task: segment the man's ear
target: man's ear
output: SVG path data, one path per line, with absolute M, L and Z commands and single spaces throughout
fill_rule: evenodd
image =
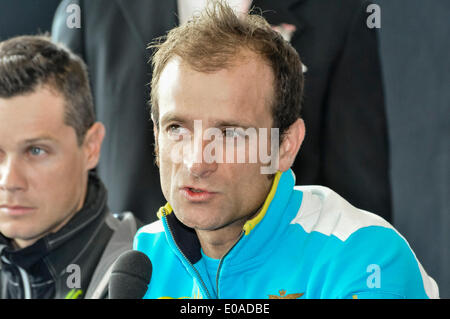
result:
M 104 125 L 100 122 L 95 122 L 87 131 L 84 139 L 83 146 L 85 153 L 85 157 L 87 164 L 88 171 L 89 170 L 97 166 L 100 156 L 101 147 L 103 140 L 105 136 L 105 129 Z
M 304 122 L 300 117 L 291 125 L 285 133 L 283 138 L 281 142 L 279 156 L 279 170 L 282 172 L 287 171 L 293 164 L 295 160 L 297 154 L 304 139 L 305 135 L 305 127 Z

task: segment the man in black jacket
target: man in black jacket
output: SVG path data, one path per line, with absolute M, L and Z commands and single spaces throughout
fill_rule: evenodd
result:
M 299 184 L 320 184 L 332 188 L 358 207 L 378 214 L 391 221 L 391 199 L 389 173 L 389 153 L 385 109 L 376 31 L 366 24 L 368 2 L 360 0 L 285 0 L 281 1 L 267 0 L 243 1 L 245 6 L 261 9 L 264 17 L 278 30 L 287 34 L 306 66 L 305 81 L 305 93 L 302 116 L 308 129 L 303 145 L 293 167 Z M 130 209 L 145 222 L 151 222 L 157 217 L 153 214 L 164 200 L 160 189 L 158 168 L 153 163 L 153 131 L 146 104 L 150 95 L 147 85 L 151 79 L 151 72 L 146 65 L 152 52 L 146 49 L 148 44 L 180 23 L 183 13 L 179 5 L 190 1 L 128 0 L 98 0 L 94 1 L 66 0 L 58 8 L 52 29 L 52 37 L 64 43 L 85 60 L 90 70 L 97 114 L 108 130 L 99 165 L 99 173 L 111 193 L 110 206 L 117 210 Z M 79 6 L 79 28 L 66 23 L 76 17 L 75 11 L 67 11 L 72 3 Z
M 41 36 L 23 36 L 0 42 L 0 299 L 23 298 L 29 299 L 54 298 L 99 298 L 105 296 L 112 264 L 119 254 L 130 249 L 133 236 L 136 230 L 136 221 L 131 214 L 123 214 L 120 220 L 113 217 L 108 208 L 106 188 L 92 170 L 97 164 L 105 131 L 104 126 L 99 122 L 95 122 L 91 93 L 86 68 L 82 60 L 63 47 L 52 43 L 49 38 Z

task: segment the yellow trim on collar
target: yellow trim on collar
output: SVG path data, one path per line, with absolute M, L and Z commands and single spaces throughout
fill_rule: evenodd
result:
M 279 181 L 282 174 L 280 171 L 277 171 L 270 191 L 259 213 L 253 218 L 249 220 L 245 223 L 243 227 L 243 231 L 245 232 L 245 235 L 248 235 L 258 223 L 262 220 L 265 215 L 270 204 L 276 192 Z
M 265 215 L 268 208 L 276 192 L 279 181 L 282 174 L 279 170 L 275 175 L 274 180 L 269 193 L 259 213 L 253 218 L 249 220 L 244 224 L 243 229 L 245 235 L 248 235 L 258 223 L 262 220 Z M 161 219 L 163 216 L 163 210 L 165 210 L 164 215 L 168 215 L 172 213 L 173 210 L 170 204 L 167 202 L 165 206 L 161 207 L 157 213 L 158 218 Z
M 161 207 L 160 208 L 157 213 L 157 217 L 160 219 L 162 219 L 163 215 L 163 210 L 165 210 L 164 214 L 167 215 L 171 214 L 173 210 L 170 204 L 167 202 L 165 206 Z

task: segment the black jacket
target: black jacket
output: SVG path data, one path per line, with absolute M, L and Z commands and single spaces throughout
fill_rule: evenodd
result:
M 106 203 L 107 195 L 105 187 L 92 172 L 89 177 L 87 194 L 84 205 L 80 211 L 76 213 L 72 219 L 56 233 L 50 234 L 40 239 L 31 246 L 17 250 L 13 249 L 10 240 L 0 234 L 0 299 L 33 299 L 92 298 L 93 290 L 100 289 L 102 293 L 96 292 L 96 298 L 105 297 L 107 286 L 107 278 L 103 278 L 117 256 L 122 252 L 132 248 L 132 240 L 137 227 L 134 218 L 128 214 L 125 219 L 129 222 L 125 226 L 115 218 L 111 214 Z M 117 234 L 124 231 L 128 233 L 124 239 L 122 234 L 119 239 Z M 77 271 L 80 276 L 76 279 Z
M 306 126 L 306 137 L 293 167 L 299 185 L 319 184 L 332 188 L 355 206 L 378 214 L 391 221 L 391 194 L 389 172 L 389 149 L 382 79 L 376 30 L 367 28 L 366 20 L 369 14 L 365 11 L 370 2 L 359 0 L 254 0 L 253 5 L 261 9 L 265 17 L 272 25 L 289 24 L 296 26 L 291 42 L 308 69 L 305 75 L 305 91 L 302 115 Z M 95 0 L 64 0 L 56 12 L 52 32 L 52 38 L 65 44 L 82 56 L 88 65 L 93 87 L 97 115 L 108 131 L 107 142 L 102 149 L 99 172 L 111 195 L 109 205 L 114 210 L 131 209 L 144 223 L 156 219 L 154 212 L 165 202 L 160 187 L 158 168 L 154 164 L 153 146 L 154 142 L 153 129 L 146 103 L 149 99 L 148 84 L 151 80 L 151 70 L 147 63 L 151 54 L 146 48 L 153 39 L 163 35 L 177 25 L 177 0 Z M 65 24 L 69 15 L 66 11 L 68 3 L 79 3 L 81 10 L 81 29 L 71 29 Z

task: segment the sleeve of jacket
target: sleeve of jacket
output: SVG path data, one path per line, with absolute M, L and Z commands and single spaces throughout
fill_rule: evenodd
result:
M 389 167 L 389 151 L 387 125 L 380 60 L 378 48 L 377 31 L 368 27 L 366 22 L 369 15 L 366 11 L 369 2 L 358 2 L 359 6 L 353 15 L 343 48 L 334 65 L 334 71 L 331 75 L 325 113 L 323 167 L 325 184 L 339 191 L 341 195 L 352 200 L 352 204 L 360 208 L 371 211 L 390 221 L 391 205 Z
M 51 35 L 53 41 L 62 43 L 86 61 L 84 46 L 83 22 L 83 4 L 81 0 L 63 0 L 58 7 L 55 13 L 54 19 L 53 19 Z M 67 19 L 78 13 L 81 20 L 81 26 L 80 28 L 68 26 Z M 75 11 L 74 7 L 69 7 L 70 5 L 74 5 L 78 6 L 79 11 Z
M 336 292 L 330 294 L 330 298 L 361 299 L 433 299 L 439 298 L 439 289 L 434 279 L 429 276 L 423 268 L 406 240 L 394 229 L 384 227 L 370 226 L 361 229 L 352 234 L 345 242 L 342 248 L 336 256 L 330 263 L 330 272 L 324 284 L 324 290 Z

